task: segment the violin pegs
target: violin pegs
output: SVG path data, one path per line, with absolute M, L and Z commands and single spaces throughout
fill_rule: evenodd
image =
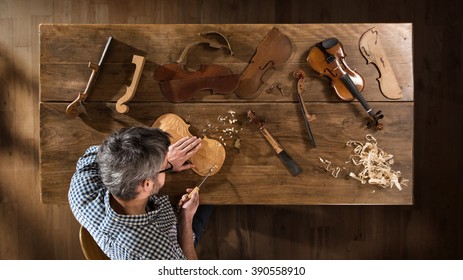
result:
M 381 119 L 384 118 L 384 114 L 383 116 L 382 111 L 378 111 L 375 115 L 377 119 Z
M 366 126 L 369 130 L 372 126 L 372 123 L 374 123 L 370 120 L 366 122 Z

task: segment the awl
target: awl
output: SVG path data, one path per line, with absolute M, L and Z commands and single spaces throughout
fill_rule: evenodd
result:
M 264 126 L 262 122 L 258 120 L 254 112 L 252 111 L 248 111 L 247 115 L 250 120 L 256 123 L 259 129 L 274 149 L 277 155 L 294 177 L 298 175 L 303 171 L 298 165 L 283 148 L 271 135 Z
M 216 166 L 214 165 L 209 171 L 208 173 L 200 183 L 200 184 L 195 187 L 188 195 L 188 198 L 191 198 L 192 193 L 195 192 L 199 192 L 200 189 L 202 185 L 206 180 L 212 173 L 212 172 Z

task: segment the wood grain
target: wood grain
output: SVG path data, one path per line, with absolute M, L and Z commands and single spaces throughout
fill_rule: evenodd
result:
M 378 195 L 358 192 L 358 184 L 351 180 L 336 180 L 320 174 L 320 157 L 344 161 L 348 157 L 343 146 L 347 140 L 356 139 L 366 134 L 362 112 L 357 103 L 340 103 L 326 81 L 312 76 L 306 80 L 308 106 L 319 119 L 312 128 L 320 144 L 315 151 L 310 150 L 304 137 L 304 127 L 296 105 L 296 81 L 291 75 L 294 70 L 305 68 L 307 51 L 324 36 L 336 36 L 343 41 L 350 60 L 357 65 L 366 64 L 358 48 L 358 39 L 372 24 L 280 24 L 275 26 L 293 42 L 293 52 L 287 63 L 269 75 L 282 80 L 283 92 L 278 95 L 265 93 L 265 84 L 258 89 L 258 97 L 251 100 L 243 100 L 234 95 L 221 95 L 199 94 L 193 101 L 177 104 L 166 102 L 153 75 L 156 65 L 174 60 L 178 46 L 184 46 L 197 39 L 201 32 L 216 30 L 226 35 L 233 46 L 235 55 L 217 55 L 211 62 L 221 63 L 236 73 L 242 72 L 247 66 L 262 39 L 274 25 L 259 24 L 201 25 L 75 25 L 45 24 L 40 26 L 41 50 L 41 138 L 42 200 L 46 203 L 65 203 L 67 199 L 64 194 L 73 169 L 71 162 L 75 162 L 86 147 L 100 143 L 109 132 L 124 126 L 143 125 L 150 126 L 161 114 L 174 113 L 187 120 L 196 128 L 196 135 L 221 140 L 228 151 L 224 166 L 211 183 L 217 187 L 202 193 L 202 202 L 214 204 L 413 204 L 413 182 L 402 194 Z M 405 98 L 399 102 L 375 102 L 384 100 L 378 88 L 364 92 L 371 106 L 379 106 L 386 116 L 384 124 L 386 128 L 380 135 L 385 146 L 400 159 L 400 163 L 409 170 L 402 171 L 406 178 L 412 178 L 413 101 L 412 62 L 406 58 L 411 56 L 411 24 L 379 24 L 375 27 L 383 31 L 385 45 L 390 48 L 392 60 L 402 66 L 398 69 L 403 77 L 408 77 Z M 85 106 L 88 114 L 75 121 L 65 119 L 59 110 L 63 103 L 73 100 L 77 84 L 67 86 L 68 94 L 55 82 L 58 73 L 65 72 L 63 81 L 80 81 L 80 74 L 75 71 L 101 52 L 101 43 L 108 35 L 113 38 L 97 85 Z M 249 109 L 255 110 L 258 115 L 268 117 L 266 126 L 305 172 L 297 178 L 291 178 L 263 138 L 246 125 L 247 119 L 240 120 L 240 127 L 231 125 L 240 135 L 225 135 L 226 127 L 211 126 L 211 120 L 215 121 L 231 110 L 243 117 Z M 137 110 L 122 117 L 114 111 L 113 106 L 126 82 L 127 69 L 132 69 L 129 59 L 133 53 L 141 53 L 148 61 L 146 69 L 142 74 L 139 90 L 129 106 Z M 165 188 L 165 192 L 175 197 L 196 180 L 192 174 L 172 176 L 177 184 Z M 188 58 L 194 63 L 211 60 L 206 49 Z M 269 189 L 284 185 L 285 191 L 276 196 Z M 375 73 L 371 71 L 365 78 L 371 79 Z M 67 169 L 57 168 L 67 161 Z M 240 149 L 234 149 L 237 139 Z M 326 191 L 323 186 L 334 185 Z M 67 134 L 60 135 L 65 128 Z
M 413 124 L 402 120 L 413 120 L 413 104 L 406 102 L 378 103 L 385 115 L 383 131 L 369 131 L 364 128 L 363 114 L 360 104 L 340 102 L 330 103 L 320 102 L 307 104 L 317 116 L 317 120 L 311 123 L 312 131 L 318 144 L 316 150 L 310 147 L 306 134 L 303 120 L 297 103 L 229 103 L 224 106 L 218 106 L 212 103 L 190 104 L 177 104 L 153 102 L 134 103 L 129 114 L 117 114 L 113 103 L 92 102 L 87 104 L 88 118 L 76 119 L 63 119 L 61 111 L 65 104 L 48 102 L 41 105 L 41 122 L 47 125 L 42 125 L 41 133 L 42 199 L 44 203 L 67 203 L 67 194 L 68 185 L 78 158 L 88 146 L 98 144 L 112 131 L 125 126 L 150 126 L 161 115 L 173 112 L 188 121 L 196 135 L 218 139 L 223 133 L 223 128 L 231 127 L 228 123 L 224 125 L 216 119 L 221 115 L 226 115 L 228 110 L 234 110 L 239 121 L 234 127 L 239 133 L 224 141 L 227 156 L 221 170 L 210 180 L 202 191 L 201 201 L 210 204 L 411 204 L 413 200 Z M 344 163 L 352 152 L 344 146 L 347 140 L 363 140 L 367 133 L 374 135 L 377 139 L 381 148 L 395 156 L 396 162 L 394 167 L 401 171 L 405 178 L 410 179 L 409 186 L 400 191 L 394 189 L 378 190 L 372 193 L 375 188 L 355 181 L 345 179 L 345 172 L 338 180 L 322 171 L 319 157 L 330 160 L 341 167 L 353 168 Z M 245 115 L 250 108 L 264 118 L 266 126 L 285 149 L 302 168 L 304 172 L 294 179 L 278 159 L 273 149 L 253 124 L 247 124 Z M 201 178 L 191 171 L 167 176 L 165 192 L 175 198 L 183 193 L 185 188 L 193 185 Z M 234 146 L 236 139 L 240 139 L 241 147 L 238 151 Z M 221 128 L 208 130 L 209 123 Z
M 84 88 L 89 75 L 88 62 L 98 60 L 108 36 L 113 36 L 113 40 L 93 93 L 88 100 L 95 101 L 115 101 L 122 95 L 135 68 L 131 64 L 132 54 L 146 56 L 146 65 L 134 101 L 165 101 L 157 81 L 153 80 L 153 71 L 158 65 L 175 62 L 183 50 L 188 44 L 201 38 L 198 33 L 213 30 L 221 30 L 229 39 L 235 54 L 231 57 L 225 49 L 215 49 L 199 46 L 189 51 L 187 69 L 198 69 L 201 64 L 216 63 L 227 67 L 237 74 L 242 73 L 253 56 L 257 46 L 273 26 L 278 27 L 283 34 L 289 37 L 293 45 L 293 53 L 287 63 L 277 71 L 271 70 L 263 77 L 265 82 L 259 89 L 260 95 L 254 100 L 263 101 L 273 101 L 275 97 L 264 94 L 265 90 L 276 80 L 282 83 L 288 94 L 277 98 L 282 101 L 297 101 L 292 89 L 293 80 L 289 74 L 300 68 L 306 69 L 311 79 L 307 79 L 311 94 L 307 97 L 307 101 L 334 101 L 337 97 L 331 93 L 326 80 L 314 78 L 319 76 L 306 65 L 306 58 L 309 50 L 318 42 L 329 36 L 336 36 L 343 44 L 347 55 L 346 59 L 350 67 L 360 72 L 366 79 L 364 93 L 368 100 L 377 101 L 388 101 L 380 92 L 376 81 L 377 70 L 368 65 L 358 49 L 358 39 L 365 31 L 374 26 L 381 32 L 383 47 L 388 50 L 389 58 L 403 91 L 402 101 L 413 101 L 413 65 L 410 59 L 412 52 L 411 24 L 278 24 L 270 25 L 266 24 L 194 25 L 137 25 L 136 27 L 128 25 L 69 25 L 45 24 L 40 26 L 41 44 L 41 102 L 74 100 L 77 93 Z M 205 94 L 196 98 L 195 102 L 243 101 L 235 96 L 225 99 L 218 95 Z M 62 79 L 55 79 L 58 72 Z

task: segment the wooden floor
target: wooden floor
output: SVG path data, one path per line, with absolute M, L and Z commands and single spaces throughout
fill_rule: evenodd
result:
M 463 153 L 459 143 L 462 138 L 463 79 L 462 66 L 463 57 L 462 2 L 458 0 L 422 1 L 386 0 L 336 1 L 289 1 L 266 0 L 258 1 L 207 0 L 179 1 L 171 0 L 153 1 L 129 0 L 121 1 L 99 0 L 60 1 L 44 0 L 0 0 L 0 259 L 83 259 L 78 240 L 78 226 L 67 205 L 43 205 L 40 200 L 39 184 L 39 132 L 38 113 L 39 91 L 39 56 L 38 23 L 319 23 L 412 22 L 414 35 L 415 134 L 414 153 L 415 179 L 415 204 L 411 206 L 300 206 L 282 207 L 260 206 L 232 206 L 216 207 L 203 241 L 198 250 L 201 259 L 463 259 L 463 178 L 460 174 L 463 167 Z

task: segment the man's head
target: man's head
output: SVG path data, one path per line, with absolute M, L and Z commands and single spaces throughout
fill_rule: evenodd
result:
M 131 128 L 124 128 L 116 132 L 105 139 L 99 149 L 97 160 L 103 182 L 110 192 L 113 195 L 127 201 L 134 199 L 137 195 L 137 187 L 147 179 L 160 185 L 164 183 L 157 180 L 159 173 L 163 168 L 170 143 L 169 135 L 165 132 L 156 128 L 133 127 Z

